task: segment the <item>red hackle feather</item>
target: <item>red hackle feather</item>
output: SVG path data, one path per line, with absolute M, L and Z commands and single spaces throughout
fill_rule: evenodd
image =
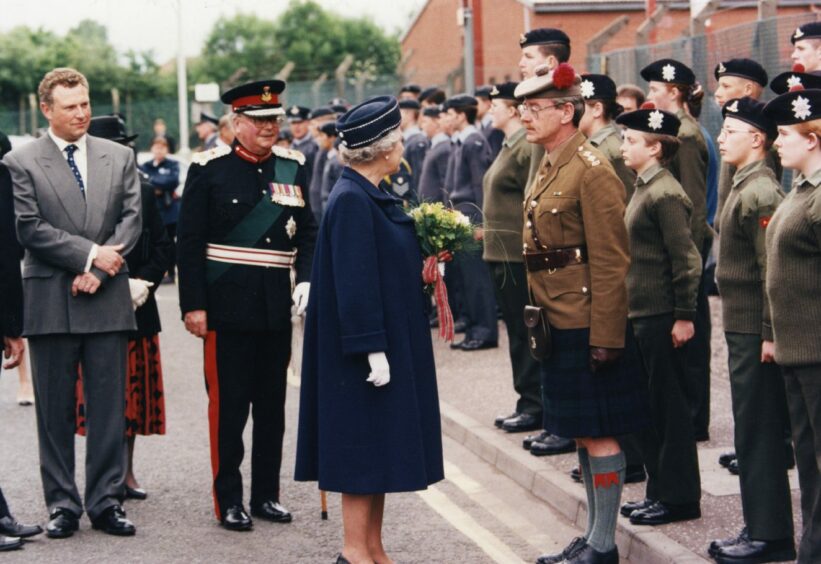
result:
M 566 63 L 560 63 L 553 72 L 552 82 L 555 89 L 566 89 L 573 85 L 576 75 L 575 71 L 572 66 Z
M 805 68 L 803 64 L 799 63 L 795 63 L 792 67 L 792 72 L 800 73 L 804 73 L 805 72 Z
M 789 92 L 796 92 L 805 90 L 804 86 L 801 84 L 795 84 L 789 88 Z
M 651 110 L 656 109 L 656 108 L 655 104 L 651 101 L 646 101 L 641 104 L 641 105 L 639 109 L 646 110 Z

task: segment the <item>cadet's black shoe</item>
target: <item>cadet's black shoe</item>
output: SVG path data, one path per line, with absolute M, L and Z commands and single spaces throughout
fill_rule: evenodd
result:
M 247 531 L 253 528 L 253 522 L 241 505 L 235 505 L 228 508 L 227 509 L 221 520 L 221 524 L 225 529 L 233 531 Z
M 489 349 L 498 347 L 498 343 L 495 341 L 489 341 L 485 340 L 473 339 L 463 341 L 459 347 L 460 350 L 468 352 L 479 350 Z
M 523 413 L 515 417 L 504 421 L 502 425 L 503 430 L 509 433 L 532 431 L 541 428 L 542 420 L 531 414 Z
M 727 468 L 730 463 L 734 460 L 736 460 L 736 455 L 735 451 L 729 451 L 721 454 L 719 457 L 718 462 L 722 467 Z
M 523 440 L 523 448 L 526 450 L 530 450 L 533 442 L 538 441 L 543 441 L 549 437 L 550 433 L 546 431 L 543 431 L 538 434 L 530 435 L 526 436 Z
M 543 555 L 537 558 L 536 564 L 556 564 L 566 560 L 574 555 L 586 546 L 586 539 L 583 537 L 576 537 L 571 541 L 569 545 L 560 552 L 555 554 Z
M 772 562 L 793 561 L 796 557 L 793 539 L 789 538 L 780 540 L 766 541 L 745 538 L 734 544 L 719 548 L 712 557 L 720 564 L 755 564 Z
M 655 502 L 655 503 L 643 509 L 635 511 L 630 514 L 630 522 L 635 525 L 659 525 L 688 520 L 696 519 L 701 517 L 700 503 L 680 504 L 672 504 L 661 502 Z
M 460 350 L 463 344 L 468 339 L 464 339 L 462 340 L 457 342 L 455 341 L 451 342 L 449 346 L 451 350 Z
M 136 528 L 126 517 L 124 510 L 118 505 L 113 505 L 104 510 L 102 514 L 92 521 L 92 529 L 100 530 L 107 534 L 118 536 L 133 536 L 136 532 Z
M 643 465 L 627 465 L 625 472 L 625 476 L 624 483 L 640 483 L 646 481 L 647 476 Z M 571 470 L 570 475 L 573 480 L 579 484 L 583 481 L 580 468 L 578 465 Z
M 655 503 L 655 501 L 650 499 L 643 499 L 645 500 L 638 501 L 628 502 L 622 505 L 620 509 L 620 514 L 625 517 L 630 517 L 634 511 L 646 509 Z
M 147 499 L 148 495 L 146 491 L 142 488 L 132 488 L 128 486 L 125 486 L 125 498 L 128 499 L 139 500 L 143 500 Z
M 352 564 L 340 553 L 337 558 L 334 564 Z
M 23 548 L 23 542 L 22 538 L 10 537 L 0 535 L 0 551 L 9 551 Z
M 715 540 L 711 542 L 708 548 L 708 554 L 713 557 L 719 549 L 727 547 L 736 544 L 741 541 L 749 538 L 747 529 L 745 526 L 736 537 Z
M 737 459 L 733 459 L 726 467 L 729 472 L 734 475 L 739 475 L 739 468 L 738 461 Z
M 605 553 L 599 552 L 586 543 L 582 548 L 572 555 L 561 561 L 568 564 L 619 564 L 619 559 L 618 550 L 616 546 L 611 550 Z
M 514 411 L 513 413 L 507 415 L 503 415 L 497 416 L 494 420 L 494 426 L 498 428 L 502 428 L 504 421 L 508 419 L 512 419 L 520 415 L 519 413 Z
M 292 520 L 292 514 L 277 501 L 270 500 L 258 505 L 251 505 L 251 515 L 270 521 L 280 523 L 290 523 Z
M 575 440 L 562 438 L 554 435 L 550 435 L 543 441 L 535 441 L 531 444 L 530 453 L 535 456 L 546 456 L 573 452 L 577 449 Z
M 0 535 L 21 538 L 28 538 L 42 533 L 43 529 L 38 525 L 24 525 L 19 523 L 11 516 L 7 516 L 0 519 Z
M 56 510 L 51 514 L 50 519 L 46 527 L 46 535 L 50 538 L 58 539 L 71 537 L 75 531 L 79 529 L 79 518 L 67 509 L 60 508 Z

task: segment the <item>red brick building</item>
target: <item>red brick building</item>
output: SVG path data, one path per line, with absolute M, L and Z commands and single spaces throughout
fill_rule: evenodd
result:
M 474 13 L 475 77 L 478 84 L 520 79 L 517 64 L 520 54 L 519 37 L 525 30 L 541 27 L 557 27 L 570 35 L 572 51 L 571 63 L 578 69 L 584 69 L 587 52 L 587 41 L 620 16 L 626 15 L 629 21 L 603 48 L 607 51 L 635 46 L 636 29 L 646 18 L 645 0 L 466 0 Z M 463 30 L 457 14 L 464 0 L 427 0 L 402 37 L 403 73 L 407 81 L 444 86 L 449 84 L 449 79 L 461 75 L 463 52 Z M 757 3 L 753 1 L 735 0 L 722 2 L 718 11 L 710 17 L 708 31 L 716 31 L 757 19 Z M 689 2 L 667 2 L 670 8 L 656 29 L 655 35 L 658 42 L 668 41 L 681 36 L 689 28 L 690 18 Z M 792 0 L 778 0 L 778 16 L 812 12 L 812 2 Z M 459 77 L 453 87 L 460 91 L 463 87 Z M 659 5 L 665 0 L 656 0 Z

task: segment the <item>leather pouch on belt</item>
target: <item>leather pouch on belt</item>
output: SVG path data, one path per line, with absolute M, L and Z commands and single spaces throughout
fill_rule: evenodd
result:
M 552 343 L 550 331 L 545 309 L 541 307 L 526 305 L 524 309 L 524 320 L 528 330 L 528 341 L 530 353 L 533 358 L 540 361 L 547 359 L 550 356 Z

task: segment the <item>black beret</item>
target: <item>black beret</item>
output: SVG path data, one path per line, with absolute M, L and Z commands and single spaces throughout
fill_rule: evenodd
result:
M 695 75 L 691 69 L 679 61 L 672 59 L 660 59 L 644 67 L 640 72 L 643 79 L 647 81 L 654 81 L 677 84 L 692 85 L 695 83 Z
M 436 118 L 442 113 L 442 107 L 437 105 L 435 106 L 430 106 L 423 109 L 422 112 L 424 116 Z
M 821 22 L 811 22 L 799 26 L 794 32 L 791 37 L 791 43 L 795 44 L 798 40 L 813 39 L 817 39 L 821 38 Z
M 401 115 L 397 101 L 393 96 L 379 96 L 367 100 L 354 107 L 341 116 L 335 124 L 343 146 L 353 149 L 370 145 L 387 135 L 401 124 Z
M 741 120 L 766 133 L 773 138 L 775 133 L 775 125 L 771 118 L 764 114 L 765 104 L 749 97 L 743 97 L 729 100 L 722 108 L 722 114 L 724 118 L 731 117 Z
M 210 123 L 214 125 L 218 125 L 219 119 L 204 112 L 201 112 L 199 122 L 198 120 L 197 125 L 204 123 Z
M 810 121 L 821 118 L 821 90 L 811 89 L 809 90 L 795 90 L 779 95 L 768 103 L 764 109 L 764 113 L 777 125 L 791 125 Z
M 643 104 L 641 109 L 619 115 L 615 122 L 627 128 L 653 134 L 661 134 L 674 136 L 678 135 L 680 124 L 680 120 L 672 113 L 656 109 L 650 104 Z
M 614 100 L 617 96 L 617 90 L 614 82 L 609 76 L 598 74 L 582 74 L 580 88 L 582 97 L 586 100 Z
M 518 100 L 514 94 L 515 90 L 519 83 L 517 82 L 505 82 L 493 86 L 490 92 L 490 98 L 493 99 Z
M 303 121 L 308 119 L 311 112 L 309 108 L 297 105 L 293 105 L 288 109 L 286 113 L 289 121 L 296 122 Z
M 531 45 L 538 45 L 561 44 L 570 47 L 570 38 L 561 30 L 553 28 L 539 28 L 527 32 L 521 35 L 519 41 L 520 47 L 525 47 Z
M 330 116 L 335 115 L 336 112 L 329 106 L 322 106 L 311 111 L 309 115 L 309 119 L 314 119 L 326 116 Z
M 439 90 L 437 86 L 431 86 L 421 91 L 418 98 L 420 102 L 424 101 L 438 90 Z
M 446 102 L 446 109 L 464 109 L 478 106 L 478 102 L 476 98 L 467 94 L 459 94 L 449 98 Z
M 782 73 L 775 77 L 770 84 L 771 90 L 777 94 L 782 94 L 787 92 L 794 87 L 801 87 L 805 89 L 821 89 L 821 76 L 804 72 L 804 65 L 797 64 L 793 66 L 793 71 Z
M 416 84 L 407 84 L 401 87 L 400 92 L 401 93 L 405 92 L 409 92 L 418 95 L 423 91 L 420 86 Z
M 418 110 L 422 109 L 420 103 L 416 100 L 411 100 L 407 99 L 405 100 L 401 100 L 398 102 L 400 109 L 405 109 Z
M 491 97 L 491 92 L 493 87 L 489 85 L 484 85 L 477 88 L 474 92 L 474 97 L 479 98 L 483 98 L 489 100 Z
M 330 137 L 337 137 L 337 130 L 335 122 L 327 122 L 322 124 L 318 128 L 319 131 Z
M 721 76 L 733 76 L 751 80 L 763 86 L 767 86 L 768 77 L 764 68 L 757 62 L 751 59 L 745 58 L 737 58 L 721 62 L 717 64 L 714 70 L 714 75 L 717 81 Z
M 221 101 L 226 104 L 231 105 L 233 112 L 246 114 L 250 116 L 259 117 L 281 115 L 285 113 L 280 104 L 279 95 L 285 90 L 285 82 L 278 80 L 265 80 L 244 84 L 231 89 L 222 94 Z

